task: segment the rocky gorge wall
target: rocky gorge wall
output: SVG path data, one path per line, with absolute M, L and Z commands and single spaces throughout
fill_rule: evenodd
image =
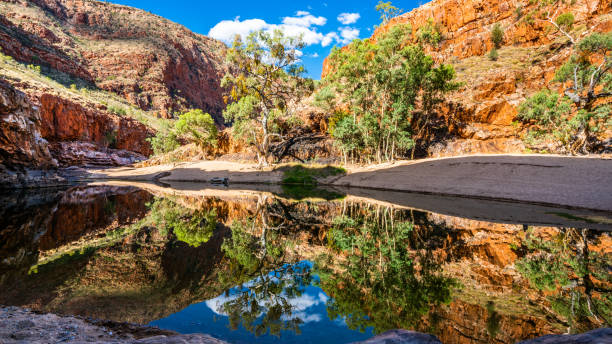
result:
M 556 71 L 570 56 L 572 49 L 568 39 L 553 28 L 547 20 L 548 16 L 571 12 L 575 17 L 574 30 L 570 33 L 579 39 L 593 32 L 610 32 L 612 28 L 612 0 L 588 0 L 553 2 L 522 0 L 434 0 L 411 11 L 394 18 L 378 28 L 373 35 L 373 39 L 396 24 L 408 24 L 412 27 L 413 41 L 417 39 L 418 29 L 432 20 L 439 29 L 443 38 L 439 45 L 426 47 L 427 52 L 439 63 L 453 64 L 457 73 L 457 80 L 464 83 L 463 87 L 449 97 L 439 112 L 439 120 L 444 123 L 444 131 L 428 137 L 427 156 L 445 156 L 478 153 L 513 153 L 525 151 L 525 146 L 520 139 L 525 128 L 516 119 L 520 102 L 542 88 L 551 87 L 550 83 Z M 504 38 L 497 61 L 492 61 L 486 56 L 493 46 L 490 36 L 492 28 L 498 22 L 504 30 Z M 329 62 L 324 62 L 323 77 L 330 73 Z M 604 136 L 611 137 L 612 133 L 607 132 Z
M 20 61 L 48 66 L 93 84 L 97 87 L 120 95 L 139 108 L 158 111 L 162 116 L 169 117 L 174 112 L 193 107 L 211 113 L 221 125 L 223 121 L 221 115 L 224 105 L 219 81 L 227 69 L 224 63 L 225 44 L 192 32 L 180 25 L 142 10 L 98 1 L 74 0 L 13 0 L 1 2 L 0 27 L 0 46 L 5 53 Z
M 132 119 L 111 114 L 105 111 L 83 106 L 71 100 L 47 93 L 31 93 L 29 96 L 6 82 L 0 80 L 0 168 L 1 172 L 0 185 L 29 184 L 38 180 L 45 185 L 47 179 L 51 184 L 61 181 L 51 172 L 59 167 L 78 166 L 121 166 L 144 160 L 153 152 L 146 138 L 153 135 L 153 131 L 146 126 Z

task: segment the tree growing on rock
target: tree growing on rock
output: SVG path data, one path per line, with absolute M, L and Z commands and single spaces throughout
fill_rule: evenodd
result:
M 596 133 L 603 129 L 612 127 L 612 109 L 608 102 L 600 101 L 612 97 L 612 33 L 595 33 L 588 36 L 578 43 L 570 60 L 557 71 L 554 81 L 562 83 L 567 86 L 562 97 L 553 91 L 543 91 L 526 100 L 520 109 L 518 118 L 534 122 L 541 127 L 541 136 L 551 135 L 565 147 L 566 151 L 572 154 L 587 153 L 597 146 Z M 576 110 L 573 116 L 571 106 L 572 102 Z
M 346 49 L 335 49 L 330 58 L 331 73 L 323 80 L 324 87 L 332 87 L 339 98 L 338 103 L 346 104 L 349 108 L 350 115 L 341 114 L 335 121 L 332 133 L 346 160 L 350 158 L 364 160 L 374 159 L 379 162 L 393 159 L 404 154 L 413 147 L 412 128 L 416 128 L 418 134 L 422 134 L 424 129 L 430 124 L 430 116 L 446 92 L 456 88 L 457 84 L 452 82 L 454 71 L 452 67 L 447 65 L 435 66 L 433 59 L 425 54 L 422 47 L 418 45 L 409 45 L 411 28 L 406 25 L 397 25 L 381 36 L 375 42 L 371 40 L 356 40 Z
M 502 45 L 504 38 L 504 31 L 499 23 L 496 23 L 493 28 L 491 32 L 491 41 L 493 42 L 495 50 L 496 49 L 500 49 Z
M 244 42 L 238 36 L 227 54 L 228 63 L 236 67 L 234 71 L 226 74 L 222 81 L 222 87 L 230 88 L 230 94 L 227 98 L 229 104 L 224 112 L 225 119 L 233 124 L 233 134 L 238 138 L 242 139 L 255 148 L 260 166 L 268 165 L 271 154 L 271 147 L 273 143 L 284 139 L 281 124 L 295 118 L 289 109 L 290 103 L 295 102 L 301 98 L 308 90 L 308 83 L 301 77 L 305 71 L 303 66 L 299 65 L 300 56 L 299 52 L 305 45 L 301 37 L 287 37 L 279 29 L 273 32 L 259 31 L 251 33 Z
M 383 25 L 389 22 L 392 18 L 396 17 L 404 11 L 400 9 L 394 6 L 393 6 L 391 1 L 385 2 L 381 1 L 379 1 L 376 7 L 376 11 L 380 13 L 382 25 Z

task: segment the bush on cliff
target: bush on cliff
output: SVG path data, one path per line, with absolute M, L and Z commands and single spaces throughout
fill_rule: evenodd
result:
M 590 152 L 596 149 L 599 145 L 597 137 L 598 133 L 612 128 L 612 110 L 609 103 L 601 100 L 612 98 L 612 33 L 601 34 L 595 32 L 578 43 L 574 55 L 557 72 L 554 80 L 568 86 L 562 96 L 552 91 L 544 90 L 529 98 L 521 105 L 518 117 L 523 120 L 532 122 L 538 127 L 530 129 L 539 131 L 539 135 L 530 135 L 530 137 L 539 137 L 545 139 L 553 139 L 560 143 L 567 152 L 573 154 Z M 576 111 L 572 112 L 572 102 Z

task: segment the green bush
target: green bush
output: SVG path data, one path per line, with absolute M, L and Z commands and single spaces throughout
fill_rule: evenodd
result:
M 492 61 L 497 61 L 499 57 L 499 54 L 496 48 L 494 47 L 490 52 L 488 55 L 488 58 Z
M 558 26 L 567 31 L 572 30 L 575 19 L 573 14 L 571 13 L 564 13 L 557 17 L 555 21 Z
M 312 186 L 317 184 L 317 178 L 323 178 L 347 173 L 345 169 L 340 167 L 328 166 L 322 168 L 310 167 L 306 167 L 302 165 L 296 165 L 282 168 L 284 175 L 283 184 L 304 185 L 308 185 Z
M 180 143 L 178 137 L 176 133 L 172 131 L 162 131 L 160 130 L 155 136 L 147 139 L 147 140 L 151 145 L 154 155 L 162 155 L 171 152 L 180 147 Z
M 178 120 L 175 124 L 175 130 L 177 135 L 186 139 L 202 148 L 211 146 L 217 143 L 218 130 L 211 115 L 199 109 L 194 109 L 180 116 Z
M 417 34 L 419 42 L 426 44 L 431 44 L 429 45 L 435 46 L 439 44 L 442 40 L 442 35 L 439 28 L 439 25 L 435 24 L 433 19 L 431 17 L 424 26 L 419 28 Z
M 495 48 L 498 49 L 502 46 L 504 38 L 504 31 L 500 24 L 496 23 L 493 28 L 491 32 L 491 39 L 494 44 Z

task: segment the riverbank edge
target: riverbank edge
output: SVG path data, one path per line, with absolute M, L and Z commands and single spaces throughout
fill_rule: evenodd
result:
M 577 157 L 530 155 L 472 155 L 470 156 L 397 162 L 363 167 L 347 167 L 347 174 L 317 178 L 317 186 L 372 189 L 370 190 L 392 191 L 531 204 L 608 212 L 612 211 L 612 159 L 596 157 Z M 211 183 L 211 181 L 227 180 L 231 184 L 283 184 L 284 174 L 280 168 L 258 169 L 256 165 L 223 161 L 202 161 L 196 162 L 138 168 L 122 168 L 84 171 L 78 178 L 83 181 L 106 180 L 139 181 L 160 183 L 171 182 Z

